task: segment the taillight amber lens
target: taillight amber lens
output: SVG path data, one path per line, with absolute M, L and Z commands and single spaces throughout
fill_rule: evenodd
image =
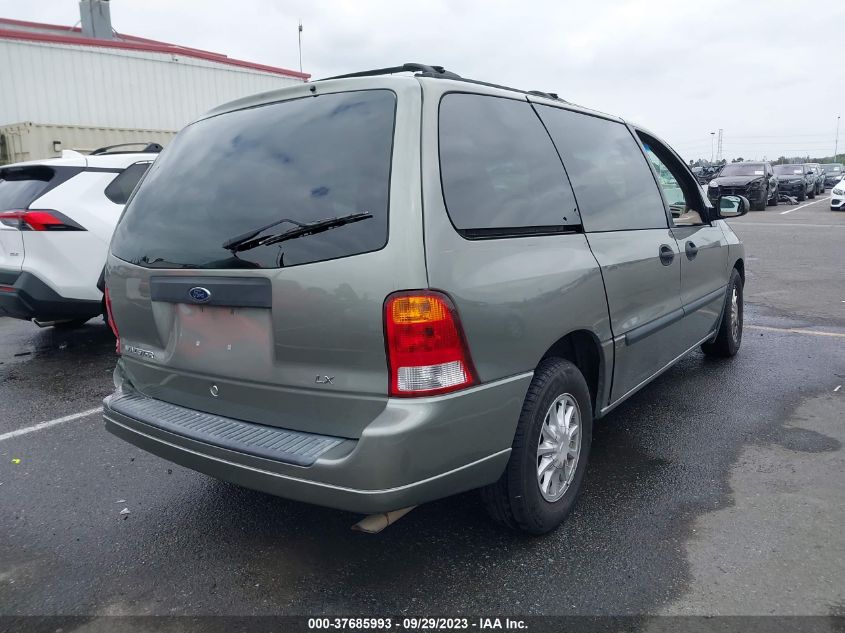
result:
M 385 302 L 385 331 L 390 377 L 389 392 L 391 396 L 408 397 L 442 394 L 464 388 L 477 383 L 477 377 L 471 360 L 463 331 L 455 307 L 446 295 L 432 291 L 410 291 L 390 295 Z

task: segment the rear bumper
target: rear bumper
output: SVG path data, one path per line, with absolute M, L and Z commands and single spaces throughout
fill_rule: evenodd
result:
M 248 447 L 237 447 L 190 431 L 180 430 L 154 420 L 143 421 L 115 410 L 111 405 L 113 396 L 104 400 L 104 417 L 107 430 L 140 448 L 174 462 L 217 478 L 282 497 L 359 513 L 376 513 L 407 507 L 483 486 L 496 481 L 505 468 L 522 404 L 532 375 L 524 374 L 449 395 L 417 399 L 390 399 L 384 411 L 367 426 L 359 439 L 340 439 L 307 466 L 256 454 Z M 257 431 L 273 431 L 277 428 L 250 424 Z
M 97 301 L 64 298 L 35 275 L 29 272 L 13 273 L 4 270 L 0 284 L 0 316 L 4 316 L 26 320 L 35 319 L 46 321 L 91 318 L 101 313 L 101 303 Z

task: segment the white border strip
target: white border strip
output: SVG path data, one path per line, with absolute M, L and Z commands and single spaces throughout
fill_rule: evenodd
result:
M 55 419 L 43 422 L 27 427 L 8 432 L 0 435 L 0 441 L 2 441 L 34 432 L 64 423 L 90 416 L 96 413 L 102 413 L 102 406 L 96 408 Z
M 802 328 L 784 328 L 756 325 L 745 325 L 744 328 L 749 329 L 765 331 L 789 333 L 840 338 L 845 338 L 845 333 L 830 332 L 813 330 Z
M 830 199 L 830 196 L 826 196 L 828 197 L 818 199 L 812 202 L 780 212 L 781 216 L 792 212 Z

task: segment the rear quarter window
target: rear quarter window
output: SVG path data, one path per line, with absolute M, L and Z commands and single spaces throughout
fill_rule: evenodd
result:
M 396 102 L 395 94 L 388 90 L 369 90 L 304 97 L 226 113 L 191 124 L 160 154 L 127 207 L 112 242 L 113 255 L 141 266 L 186 268 L 275 268 L 332 259 L 378 250 L 387 242 L 390 171 Z M 233 254 L 222 245 L 232 238 L 286 218 L 303 224 L 359 213 L 372 213 L 372 218 L 279 243 L 261 246 Z M 284 223 L 260 233 L 272 236 L 296 227 L 294 223 Z
M 466 237 L 532 233 L 531 229 L 557 230 L 576 227 L 580 222 L 574 198 L 559 156 L 529 102 L 475 94 L 449 93 L 441 99 L 439 118 L 439 143 L 441 180 L 446 208 L 454 227 Z
M 27 168 L 10 168 L 0 169 L 0 211 L 25 209 L 43 192 L 47 189 L 55 173 L 52 169 L 44 167 L 31 167 Z
M 109 183 L 104 192 L 107 198 L 115 204 L 125 205 L 136 186 L 151 165 L 150 161 L 136 163 L 129 166 Z
M 668 222 L 662 198 L 649 165 L 637 142 L 624 124 L 594 116 L 549 106 L 538 106 L 538 111 L 561 155 L 581 210 L 584 228 L 588 232 L 667 228 Z

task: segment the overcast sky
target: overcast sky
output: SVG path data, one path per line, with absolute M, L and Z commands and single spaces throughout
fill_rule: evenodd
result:
M 845 114 L 845 2 L 830 0 L 773 1 L 733 0 L 534 1 L 498 2 L 491 0 L 427 0 L 414 3 L 400 0 L 228 0 L 111 0 L 113 28 L 121 32 L 214 51 L 250 61 L 298 69 L 297 22 L 303 20 L 303 70 L 317 77 L 411 61 L 442 65 L 462 75 L 521 88 L 557 92 L 566 100 L 625 117 L 649 128 L 672 144 L 685 158 L 711 157 L 711 131 L 724 130 L 724 157 L 775 158 L 781 155 L 832 155 L 838 114 Z M 0 17 L 70 25 L 79 21 L 77 0 L 0 0 Z M 840 153 L 845 143 L 845 121 L 840 132 Z

